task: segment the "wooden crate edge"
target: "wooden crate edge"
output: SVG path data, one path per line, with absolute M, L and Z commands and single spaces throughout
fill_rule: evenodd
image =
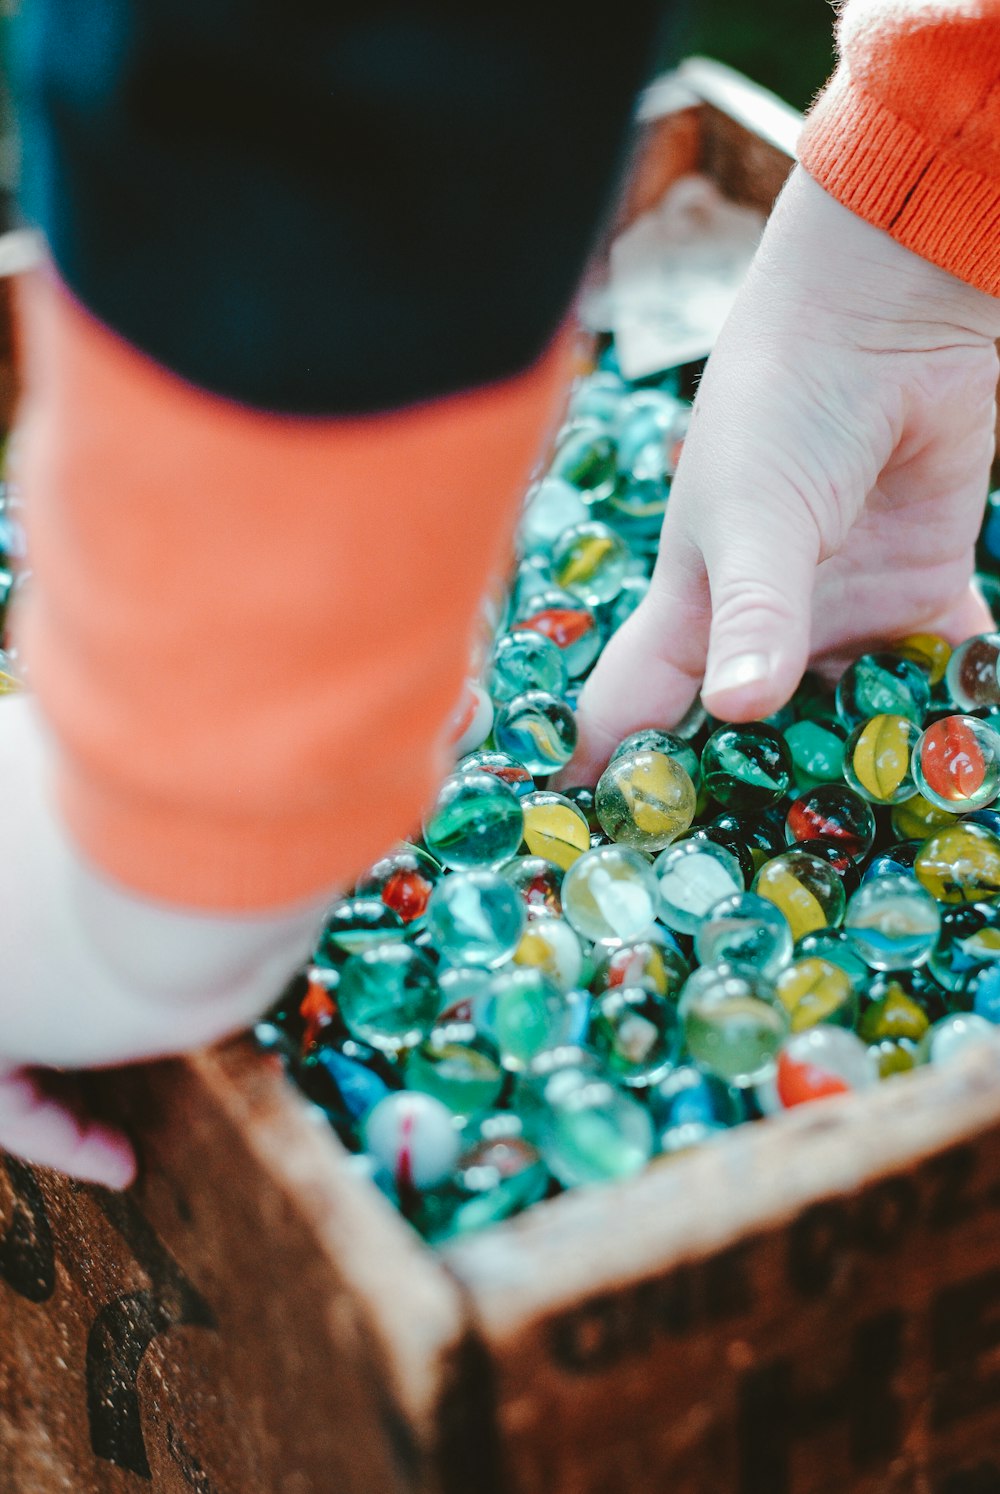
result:
M 451 1243 L 442 1250 L 447 1266 L 471 1293 L 490 1341 L 514 1338 L 539 1314 L 563 1310 L 580 1300 L 634 1284 L 676 1262 L 702 1258 L 725 1249 L 749 1233 L 782 1226 L 821 1201 L 855 1192 L 1000 1126 L 1000 1042 L 962 1056 L 951 1066 L 893 1080 L 875 1090 L 815 1103 L 730 1132 L 717 1143 L 658 1165 L 615 1189 L 576 1190 L 489 1232 Z

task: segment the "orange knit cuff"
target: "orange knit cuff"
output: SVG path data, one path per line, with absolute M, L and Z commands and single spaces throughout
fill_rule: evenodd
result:
M 1000 182 L 970 169 L 881 104 L 852 79 L 846 67 L 841 67 L 821 96 L 808 119 L 799 143 L 799 158 L 810 175 L 838 201 L 907 248 L 989 294 L 1000 297 Z

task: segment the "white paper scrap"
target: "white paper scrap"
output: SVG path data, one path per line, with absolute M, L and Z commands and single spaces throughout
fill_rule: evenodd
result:
M 710 351 L 742 281 L 763 230 L 764 215 L 728 201 L 705 176 L 686 176 L 676 181 L 656 208 L 638 218 L 612 245 L 608 281 L 585 295 L 582 311 L 584 322 L 594 331 L 614 332 L 618 362 L 626 379 L 640 378 L 704 357 Z

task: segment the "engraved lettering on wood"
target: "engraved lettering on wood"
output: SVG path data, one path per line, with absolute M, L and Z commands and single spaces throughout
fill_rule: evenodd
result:
M 180 1324 L 213 1328 L 217 1326 L 211 1308 L 178 1266 L 129 1196 L 81 1188 L 74 1190 L 92 1199 L 115 1229 L 150 1282 L 147 1289 L 125 1293 L 109 1302 L 92 1304 L 97 1314 L 89 1333 L 82 1375 L 87 1406 L 79 1406 L 80 1415 L 86 1415 L 91 1447 L 95 1456 L 148 1480 L 151 1472 L 142 1429 L 137 1377 L 145 1352 L 155 1337 Z M 0 1278 L 20 1297 L 40 1308 L 54 1296 L 56 1277 L 56 1242 L 41 1188 L 31 1168 L 16 1158 L 4 1156 L 3 1161 L 14 1201 L 0 1244 Z M 186 1467 L 202 1478 L 191 1487 L 210 1488 L 196 1461 L 188 1453 Z M 195 1474 L 184 1472 L 189 1483 Z
M 794 1486 L 790 1456 L 794 1444 L 813 1438 L 832 1424 L 843 1426 L 849 1443 L 851 1461 L 857 1472 L 886 1463 L 901 1449 L 902 1409 L 892 1383 L 900 1366 L 903 1339 L 904 1313 L 894 1309 L 858 1324 L 852 1333 L 849 1359 L 835 1379 L 808 1385 L 801 1383 L 801 1367 L 786 1357 L 746 1373 L 740 1377 L 738 1440 L 740 1451 L 739 1494 L 790 1494 Z
M 55 1283 L 55 1256 L 52 1235 L 43 1197 L 31 1170 L 26 1164 L 11 1156 L 4 1156 L 3 1163 L 14 1194 L 13 1212 L 0 1244 L 0 1276 L 18 1295 L 36 1304 L 45 1303 L 52 1295 Z
M 89 1335 L 86 1358 L 87 1405 L 92 1449 L 96 1455 L 149 1480 L 151 1473 L 142 1429 L 137 1377 L 144 1356 L 154 1337 L 181 1323 L 213 1329 L 217 1325 L 210 1307 L 174 1261 L 143 1216 L 127 1196 L 92 1192 L 103 1213 L 129 1246 L 153 1285 L 150 1289 L 122 1295 L 101 1309 Z
M 987 1460 L 975 1465 L 950 1472 L 934 1485 L 933 1494 L 1000 1494 L 1000 1467 L 995 1462 Z
M 908 1170 L 877 1178 L 855 1193 L 819 1199 L 787 1222 L 701 1258 L 674 1263 L 664 1274 L 595 1292 L 543 1321 L 541 1346 L 555 1374 L 539 1427 L 564 1412 L 586 1420 L 598 1403 L 573 1393 L 573 1385 L 588 1382 L 587 1394 L 614 1397 L 617 1374 L 634 1385 L 638 1366 L 648 1359 L 654 1381 L 661 1366 L 681 1392 L 692 1386 L 687 1410 L 705 1421 L 700 1442 L 676 1438 L 649 1419 L 649 1406 L 640 1395 L 631 1421 L 625 1406 L 612 1437 L 575 1471 L 574 1494 L 595 1494 L 639 1449 L 650 1472 L 642 1494 L 657 1488 L 653 1468 L 701 1491 L 709 1488 L 708 1464 L 727 1469 L 734 1494 L 797 1494 L 879 1488 L 879 1479 L 909 1468 L 931 1494 L 1000 1494 L 1000 1467 L 992 1455 L 1000 1440 L 1000 1260 L 994 1267 L 990 1245 L 1000 1205 L 1000 1148 L 995 1137 L 948 1147 Z M 715 1331 L 718 1376 L 710 1382 L 699 1365 Z M 534 1492 L 542 1464 L 524 1444 L 533 1475 L 526 1486 Z M 829 1336 L 821 1341 L 802 1328 L 802 1314 Z M 913 1458 L 929 1459 L 935 1469 L 917 1475 Z

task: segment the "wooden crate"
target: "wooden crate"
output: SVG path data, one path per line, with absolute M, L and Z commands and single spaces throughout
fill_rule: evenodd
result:
M 979 1052 L 958 1065 L 742 1128 L 705 1150 L 658 1163 L 632 1183 L 564 1196 L 435 1255 L 355 1171 L 343 1150 L 270 1062 L 244 1042 L 102 1079 L 101 1101 L 140 1138 L 142 1180 L 123 1198 L 6 1160 L 0 1183 L 0 1489 L 16 1494 L 184 1494 L 776 1494 L 1000 1494 L 1000 1053 Z M 652 94 L 641 125 L 643 151 L 628 187 L 626 215 L 653 201 L 675 175 L 700 164 L 738 199 L 768 205 L 788 169 L 789 114 L 726 71 L 698 65 Z

